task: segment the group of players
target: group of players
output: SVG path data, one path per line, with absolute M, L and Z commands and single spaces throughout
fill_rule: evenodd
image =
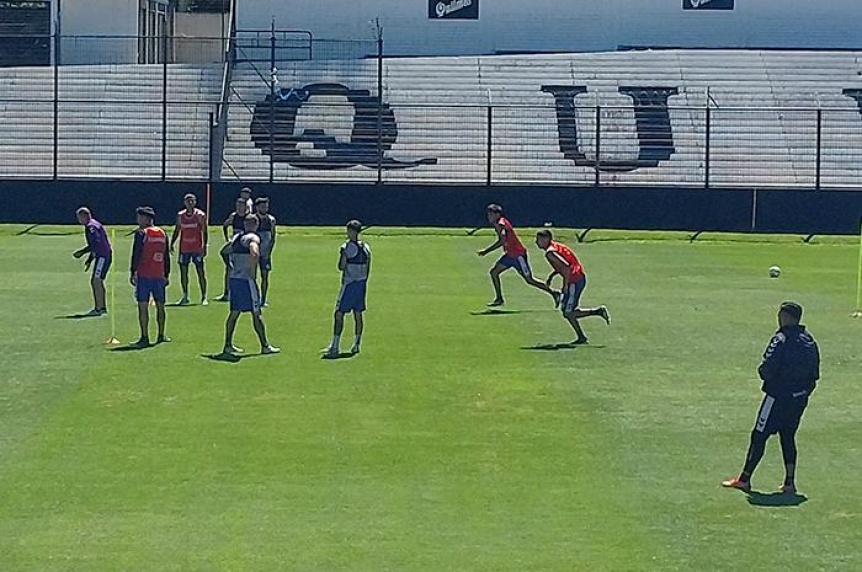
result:
M 785 467 L 784 493 L 796 493 L 795 474 L 797 455 L 795 435 L 819 376 L 819 348 L 801 323 L 802 307 L 793 302 L 784 302 L 778 312 L 779 329 L 765 351 L 759 373 L 764 394 L 743 467 L 738 476 L 722 482 L 725 487 L 751 492 L 751 478 L 762 457 L 770 435 L 779 434 Z M 182 295 L 178 305 L 189 305 L 188 269 L 194 263 L 200 284 L 202 305 L 207 305 L 207 284 L 204 262 L 207 252 L 207 215 L 197 207 L 194 194 L 184 196 L 184 209 L 177 214 L 175 230 L 169 242 L 166 233 L 154 224 L 155 214 L 151 207 L 139 207 L 130 270 L 130 281 L 135 288 L 141 334 L 134 347 L 149 347 L 149 301 L 155 301 L 158 328 L 157 343 L 171 341 L 165 334 L 165 290 L 169 283 L 172 253 L 179 239 Z M 233 334 L 241 313 L 250 313 L 264 355 L 281 351 L 269 343 L 261 311 L 266 302 L 276 236 L 276 220 L 269 212 L 269 200 L 263 196 L 252 202 L 250 189 L 245 186 L 236 202 L 236 208 L 223 223 L 225 243 L 220 252 L 225 264 L 224 292 L 218 300 L 231 303 L 226 323 L 223 354 L 233 355 L 243 351 L 233 345 Z M 492 309 L 504 304 L 500 275 L 513 267 L 528 284 L 550 295 L 577 336 L 571 346 L 589 342 L 578 320 L 595 316 L 611 324 L 607 307 L 580 308 L 580 300 L 587 283 L 583 266 L 572 249 L 554 240 L 550 229 L 540 229 L 534 241 L 553 270 L 543 283 L 532 276 L 526 249 L 498 203 L 486 207 L 486 217 L 497 233 L 497 241 L 476 253 L 482 257 L 502 247 L 503 255 L 489 271 L 496 298 L 487 305 Z M 336 304 L 332 342 L 322 351 L 325 358 L 341 357 L 339 346 L 346 313 L 354 313 L 355 337 L 350 353 L 359 353 L 364 324 L 365 299 L 371 263 L 371 248 L 360 239 L 361 223 L 353 219 L 346 224 L 347 240 L 340 248 L 338 267 L 342 274 L 342 284 Z M 99 316 L 107 313 L 104 280 L 111 266 L 112 248 L 105 229 L 85 206 L 77 210 L 78 221 L 84 225 L 88 245 L 72 253 L 76 259 L 89 254 L 84 268 L 92 268 L 93 309 L 88 315 Z M 562 290 L 554 290 L 550 284 L 557 274 L 563 278 Z M 261 290 L 257 284 L 258 268 L 261 273 Z
M 157 344 L 171 341 L 165 334 L 166 316 L 166 290 L 170 282 L 171 258 L 178 240 L 182 295 L 177 305 L 189 305 L 189 265 L 195 265 L 201 292 L 201 305 L 208 306 L 205 260 L 208 249 L 208 229 L 206 213 L 198 208 L 196 196 L 188 193 L 183 199 L 184 209 L 177 213 L 175 229 L 170 240 L 164 230 L 155 225 L 155 211 L 146 205 L 136 210 L 138 228 L 135 232 L 130 267 L 130 283 L 134 286 L 141 337 L 131 347 L 143 348 L 151 345 L 149 333 L 149 306 L 151 302 L 156 306 Z M 225 337 L 222 355 L 233 355 L 244 352 L 233 344 L 235 328 L 241 313 L 249 313 L 263 354 L 279 353 L 280 349 L 269 343 L 261 309 L 266 307 L 273 250 L 276 243 L 276 219 L 269 212 L 269 199 L 263 196 L 252 201 L 250 188 L 244 186 L 234 208 L 222 225 L 225 241 L 220 253 L 225 265 L 223 294 L 216 300 L 230 303 L 230 310 L 225 325 Z M 359 353 L 364 324 L 362 314 L 365 310 L 366 285 L 370 269 L 371 248 L 359 238 L 363 226 L 358 220 L 347 222 L 347 241 L 341 246 L 338 266 L 342 274 L 342 285 L 336 305 L 333 339 L 324 351 L 324 358 L 340 357 L 339 347 L 345 314 L 353 312 L 355 321 L 355 336 L 351 354 Z M 88 254 L 85 270 L 92 268 L 91 284 L 95 306 L 86 316 L 99 316 L 107 314 L 105 279 L 112 264 L 113 250 L 105 228 L 93 216 L 88 207 L 80 207 L 76 213 L 79 223 L 85 226 L 86 246 L 72 253 L 76 259 Z M 261 277 L 260 288 L 257 283 L 258 269 Z

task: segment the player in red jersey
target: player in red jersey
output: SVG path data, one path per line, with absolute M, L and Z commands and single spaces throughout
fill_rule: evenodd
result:
M 546 284 L 550 284 L 553 278 L 558 274 L 563 277 L 563 295 L 560 305 L 564 316 L 578 335 L 573 345 L 587 344 L 588 340 L 578 320 L 585 317 L 596 316 L 600 317 L 610 324 L 610 318 L 607 308 L 603 305 L 593 309 L 580 309 L 579 304 L 580 298 L 586 286 L 586 276 L 579 260 L 574 252 L 567 246 L 553 240 L 553 236 L 550 230 L 544 229 L 537 232 L 536 243 L 539 248 L 544 251 L 546 258 L 553 270 L 546 280 Z
M 139 207 L 136 211 L 139 228 L 135 233 L 130 270 L 130 282 L 135 288 L 135 296 L 138 303 L 138 312 L 141 337 L 133 346 L 141 348 L 150 346 L 148 330 L 149 322 L 148 306 L 150 298 L 154 300 L 157 310 L 158 337 L 157 343 L 170 342 L 165 333 L 165 304 L 166 288 L 169 283 L 170 263 L 170 250 L 166 233 L 161 228 L 154 226 L 155 213 L 151 207 Z
M 515 268 L 524 279 L 526 283 L 547 293 L 554 299 L 555 305 L 559 303 L 561 294 L 533 277 L 527 258 L 527 251 L 518 237 L 512 225 L 502 214 L 502 207 L 497 204 L 490 204 L 486 209 L 487 218 L 494 227 L 498 236 L 497 241 L 488 247 L 478 251 L 478 256 L 484 256 L 501 247 L 504 251 L 504 255 L 498 260 L 490 271 L 490 274 L 495 292 L 495 299 L 487 305 L 492 307 L 504 305 L 504 300 L 501 287 L 500 275 L 510 268 Z
M 188 272 L 190 263 L 194 263 L 201 291 L 201 305 L 208 306 L 207 291 L 207 282 L 204 261 L 207 253 L 208 233 L 208 226 L 205 212 L 197 208 L 197 200 L 194 194 L 189 193 L 184 196 L 185 209 L 180 211 L 177 215 L 177 219 L 170 243 L 172 253 L 179 238 L 180 248 L 179 261 L 181 285 L 183 294 L 179 305 L 189 305 L 188 284 Z

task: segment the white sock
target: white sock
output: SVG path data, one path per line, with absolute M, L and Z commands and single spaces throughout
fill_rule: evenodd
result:
M 330 345 L 331 350 L 332 349 L 338 349 L 340 344 L 340 335 L 333 335 L 332 341 Z
M 354 339 L 354 347 L 359 347 L 361 342 L 361 335 L 356 335 Z

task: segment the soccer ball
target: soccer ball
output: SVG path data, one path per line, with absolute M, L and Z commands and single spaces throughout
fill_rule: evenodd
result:
M 778 266 L 771 266 L 769 270 L 769 276 L 772 278 L 776 278 L 780 276 L 781 272 L 781 268 Z

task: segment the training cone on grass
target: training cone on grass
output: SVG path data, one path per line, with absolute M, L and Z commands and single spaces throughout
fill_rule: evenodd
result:
M 120 345 L 121 343 L 119 339 L 114 336 L 110 336 L 105 342 L 104 341 L 105 345 Z

